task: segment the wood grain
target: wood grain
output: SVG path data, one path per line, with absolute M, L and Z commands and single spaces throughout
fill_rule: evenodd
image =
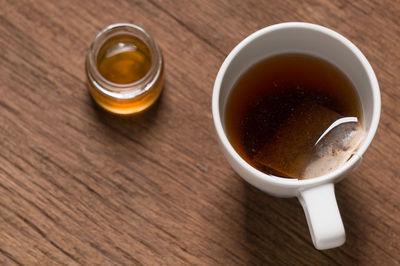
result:
M 400 63 L 400 3 L 396 1 L 267 1 L 132 1 L 125 0 L 107 1 L 27 1 L 0 0 L 0 172 L 0 265 L 259 265 L 266 264 L 291 265 L 296 264 L 319 265 L 331 264 L 396 265 L 400 260 L 400 168 L 399 83 Z M 271 197 L 248 185 L 229 167 L 218 146 L 211 115 L 211 96 L 213 83 L 218 69 L 226 55 L 242 39 L 259 28 L 284 21 L 308 21 L 329 27 L 345 35 L 360 48 L 372 64 L 380 83 L 382 99 L 381 123 L 376 137 L 359 168 L 337 186 L 336 193 L 347 233 L 347 243 L 339 248 L 321 252 L 313 248 L 302 209 L 296 199 L 282 199 Z M 111 116 L 98 108 L 88 95 L 84 69 L 84 61 L 89 44 L 100 29 L 115 22 L 130 22 L 142 26 L 152 34 L 163 51 L 166 64 L 166 82 L 161 100 L 147 112 L 135 118 L 125 119 Z

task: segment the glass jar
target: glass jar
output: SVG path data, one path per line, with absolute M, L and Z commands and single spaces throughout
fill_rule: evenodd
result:
M 161 52 L 151 36 L 142 28 L 132 24 L 120 23 L 111 25 L 103 30 L 96 36 L 91 45 L 86 60 L 86 71 L 90 92 L 93 98 L 101 107 L 110 112 L 115 114 L 126 115 L 137 113 L 144 110 L 153 104 L 157 99 L 162 91 L 163 83 L 163 60 Z

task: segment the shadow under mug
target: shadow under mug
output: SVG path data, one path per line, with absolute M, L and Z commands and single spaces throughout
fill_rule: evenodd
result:
M 374 136 L 378 126 L 381 106 L 379 86 L 374 71 L 365 57 L 355 45 L 341 35 L 327 28 L 313 24 L 297 22 L 289 22 L 274 25 L 264 28 L 252 34 L 239 43 L 230 53 L 222 64 L 215 81 L 212 98 L 212 109 L 214 124 L 225 156 L 232 167 L 241 177 L 254 186 L 269 194 L 280 197 L 297 197 L 303 207 L 314 246 L 319 250 L 337 247 L 345 243 L 345 233 L 334 192 L 334 183 L 340 181 L 352 169 L 361 162 L 362 156 L 369 146 Z M 355 154 L 341 167 L 325 175 L 305 180 L 282 178 L 266 174 L 252 167 L 237 153 L 227 138 L 225 131 L 225 106 L 231 90 L 240 76 L 251 66 L 265 58 L 282 53 L 300 53 L 312 55 L 323 59 L 331 63 L 343 71 L 352 82 L 359 96 L 362 108 L 363 124 L 366 135 Z

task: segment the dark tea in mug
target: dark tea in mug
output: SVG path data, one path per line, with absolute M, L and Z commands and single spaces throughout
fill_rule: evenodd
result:
M 357 148 L 363 138 L 361 105 L 356 90 L 351 82 L 343 72 L 325 60 L 309 55 L 292 53 L 277 55 L 258 62 L 241 75 L 232 89 L 225 108 L 225 128 L 229 141 L 240 156 L 251 165 L 264 173 L 282 177 L 305 179 L 323 175 L 339 167 L 349 159 Z

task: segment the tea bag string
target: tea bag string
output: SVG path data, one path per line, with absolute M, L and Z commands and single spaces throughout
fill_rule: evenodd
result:
M 358 122 L 358 118 L 356 117 L 344 117 L 337 120 L 328 127 L 325 131 L 319 138 L 314 145 L 315 147 L 326 135 L 327 134 L 334 128 L 342 124 L 347 123 L 356 123 Z

